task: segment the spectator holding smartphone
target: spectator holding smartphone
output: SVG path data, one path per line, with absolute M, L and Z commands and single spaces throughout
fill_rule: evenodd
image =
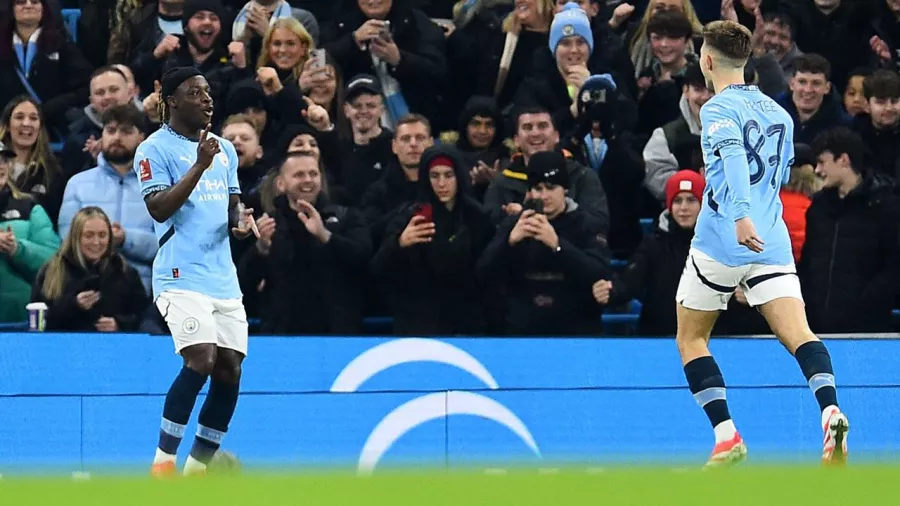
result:
M 529 160 L 527 171 L 528 194 L 524 212 L 505 219 L 478 264 L 477 273 L 487 287 L 500 287 L 505 293 L 507 330 L 510 335 L 595 335 L 600 333 L 602 308 L 592 297 L 592 285 L 598 279 L 609 279 L 609 253 L 602 223 L 566 197 L 569 185 L 569 173 L 566 169 L 566 159 L 560 152 L 537 152 Z
M 419 195 L 416 202 L 401 213 L 388 225 L 384 240 L 372 263 L 372 269 L 390 294 L 395 333 L 399 335 L 464 335 L 483 334 L 486 324 L 484 300 L 474 274 L 477 260 L 492 236 L 493 230 L 486 215 L 470 194 L 468 179 L 469 168 L 456 148 L 446 145 L 438 145 L 425 150 L 420 164 L 418 183 Z
M 113 245 L 113 229 L 108 217 L 99 207 L 89 206 L 79 211 L 73 218 L 71 228 L 60 249 L 39 272 L 33 286 L 31 298 L 33 302 L 45 302 L 48 306 L 46 330 L 116 332 L 137 330 L 142 316 L 150 302 L 138 273 L 122 258 Z

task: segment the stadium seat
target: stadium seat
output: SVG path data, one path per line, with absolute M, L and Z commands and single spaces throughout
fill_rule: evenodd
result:
M 653 227 L 654 219 L 645 218 L 640 220 L 640 223 L 642 227 L 644 235 L 648 235 L 653 231 Z
M 80 19 L 81 15 L 80 9 L 62 9 L 62 15 L 65 25 L 73 40 L 77 42 L 78 23 Z

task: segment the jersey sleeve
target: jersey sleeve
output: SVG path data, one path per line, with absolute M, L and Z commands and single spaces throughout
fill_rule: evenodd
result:
M 172 176 L 166 159 L 156 146 L 151 142 L 143 142 L 138 148 L 136 152 L 133 166 L 134 170 L 137 174 L 141 189 L 142 196 L 146 197 L 147 195 L 164 190 L 172 186 L 175 182 Z
M 732 108 L 728 104 L 708 103 L 701 109 L 700 117 L 707 139 L 713 153 L 723 161 L 723 169 L 728 189 L 730 217 L 736 221 L 750 215 L 750 171 L 744 146 L 742 128 Z
M 238 171 L 239 159 L 236 150 L 231 142 L 224 139 L 220 139 L 220 143 L 224 148 L 228 158 L 228 162 L 227 181 L 229 194 L 239 195 L 241 192 L 238 176 Z

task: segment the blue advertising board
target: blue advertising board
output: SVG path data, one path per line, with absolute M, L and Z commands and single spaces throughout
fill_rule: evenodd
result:
M 224 447 L 236 453 L 246 466 L 339 466 L 366 472 L 393 466 L 551 466 L 657 462 L 703 463 L 713 443 L 708 422 L 686 388 L 677 351 L 672 338 L 459 338 L 253 337 L 244 367 L 242 395 Z M 43 468 L 81 470 L 146 467 L 154 452 L 164 397 L 181 364 L 168 338 L 135 334 L 0 334 L 0 473 Z M 822 448 L 819 410 L 794 359 L 773 339 L 721 339 L 711 345 L 725 375 L 732 413 L 754 459 L 784 459 L 815 462 Z M 851 451 L 857 459 L 900 458 L 900 340 L 886 339 L 828 340 L 839 385 L 839 398 L 852 423 Z M 185 441 L 180 452 L 187 453 L 191 441 Z

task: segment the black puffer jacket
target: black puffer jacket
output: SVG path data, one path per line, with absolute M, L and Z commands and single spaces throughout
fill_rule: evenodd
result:
M 836 189 L 825 189 L 815 196 L 807 213 L 807 232 L 798 271 L 812 331 L 822 333 L 849 332 L 883 332 L 891 330 L 891 312 L 900 277 L 900 200 L 892 194 L 892 184 L 883 178 L 870 176 L 844 198 L 840 198 Z
M 83 267 L 73 258 L 63 257 L 66 277 L 62 295 L 53 300 L 49 299 L 41 292 L 46 275 L 47 264 L 40 270 L 33 285 L 32 300 L 46 303 L 48 307 L 46 322 L 46 330 L 65 331 L 96 331 L 95 324 L 100 317 L 113 317 L 118 324 L 120 331 L 137 331 L 141 318 L 150 302 L 140 278 L 136 271 L 125 263 L 120 255 L 112 254 L 100 264 Z M 99 302 L 86 311 L 79 306 L 76 299 L 79 292 L 97 290 L 100 294 Z
M 330 204 L 325 195 L 320 195 L 315 204 L 327 229 L 332 233 L 330 240 L 324 244 L 309 233 L 284 195 L 276 198 L 276 229 L 268 255 L 263 257 L 255 247 L 246 253 L 239 266 L 239 276 L 244 294 L 256 290 L 262 280 L 266 281 L 260 299 L 260 310 L 262 318 L 262 332 L 278 334 L 356 334 L 362 331 L 363 301 L 360 289 L 363 285 L 367 260 L 371 251 L 369 236 L 359 213 L 354 210 Z
M 505 293 L 507 333 L 511 335 L 542 335 L 546 336 L 597 335 L 602 331 L 602 307 L 596 303 L 592 295 L 592 284 L 599 279 L 606 279 L 611 273 L 609 266 L 609 253 L 599 220 L 570 201 L 565 212 L 550 221 L 559 239 L 560 251 L 553 251 L 545 244 L 529 237 L 512 247 L 509 243 L 509 235 L 518 220 L 518 215 L 508 217 L 500 227 L 478 263 L 478 274 L 485 286 Z
M 885 176 L 892 178 L 896 185 L 900 175 L 900 129 L 900 125 L 884 129 L 877 129 L 873 124 L 870 115 L 864 113 L 855 117 L 853 121 L 853 129 L 860 134 L 873 155 L 872 162 L 876 171 Z
M 440 145 L 427 149 L 423 155 L 420 167 L 418 201 L 432 205 L 436 233 L 432 242 L 403 248 L 399 244 L 400 236 L 414 215 L 413 206 L 407 207 L 391 221 L 379 250 L 372 262 L 373 273 L 387 289 L 391 296 L 394 332 L 400 335 L 463 335 L 483 334 L 486 328 L 485 298 L 476 281 L 475 268 L 479 257 L 493 235 L 493 228 L 480 206 L 470 195 L 471 191 L 467 183 L 468 171 L 458 151 L 451 146 Z M 439 156 L 446 156 L 453 160 L 457 184 L 456 205 L 450 210 L 436 197 L 431 187 L 428 171 L 429 162 Z

